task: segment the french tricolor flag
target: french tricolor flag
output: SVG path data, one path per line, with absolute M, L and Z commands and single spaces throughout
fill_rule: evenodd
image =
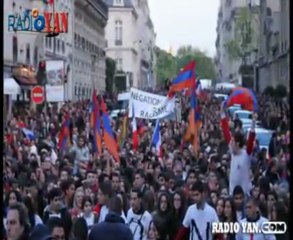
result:
M 200 96 L 202 89 L 201 83 L 200 80 L 197 80 L 196 83 L 196 95 L 199 96 Z
M 134 107 L 132 104 L 132 136 L 133 146 L 133 150 L 138 150 L 139 140 L 139 136 L 137 128 L 136 118 L 135 117 Z
M 158 157 L 162 158 L 162 145 L 161 141 L 160 126 L 160 122 L 158 118 L 156 124 L 152 138 L 152 145 L 155 146 Z

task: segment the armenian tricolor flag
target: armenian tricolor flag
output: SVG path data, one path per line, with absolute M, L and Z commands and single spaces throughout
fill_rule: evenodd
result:
M 68 113 L 65 117 L 64 121 L 61 128 L 58 139 L 58 145 L 57 145 L 59 150 L 63 151 L 68 149 L 71 145 L 70 125 L 70 118 Z
M 109 117 L 107 112 L 106 105 L 103 99 L 102 100 L 101 106 L 102 108 L 102 112 L 103 130 L 103 138 L 105 145 L 109 152 L 114 158 L 117 161 L 119 161 L 119 157 L 118 146 L 113 134 Z
M 92 98 L 92 105 L 90 117 L 90 124 L 92 131 L 93 129 L 94 138 L 93 136 L 94 141 L 93 148 L 94 152 L 96 152 L 100 154 L 102 153 L 102 141 L 101 128 L 100 111 L 100 107 L 96 97 L 96 91 L 94 90 Z
M 191 106 L 189 117 L 189 125 L 185 134 L 184 139 L 186 141 L 191 141 L 195 152 L 197 154 L 200 148 L 199 139 L 199 131 L 201 127 L 202 123 L 201 122 L 201 118 L 199 109 L 198 100 L 196 94 L 195 87 L 194 87 L 191 92 L 191 96 L 190 100 Z
M 187 88 L 191 88 L 194 86 L 195 82 L 195 65 L 196 67 L 195 61 L 191 61 L 188 65 L 186 65 L 176 78 L 172 81 L 168 96 L 171 93 L 179 92 Z

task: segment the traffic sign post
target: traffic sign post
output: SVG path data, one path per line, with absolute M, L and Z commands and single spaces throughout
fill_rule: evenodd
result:
M 31 94 L 31 98 L 32 102 L 34 102 L 36 104 L 41 104 L 45 101 L 45 97 L 44 88 L 41 86 L 36 86 L 32 89 Z

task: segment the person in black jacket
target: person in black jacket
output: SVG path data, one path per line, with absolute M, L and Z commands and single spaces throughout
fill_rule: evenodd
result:
M 102 222 L 93 226 L 91 232 L 90 232 L 88 240 L 106 240 L 104 239 L 111 240 L 133 240 L 133 235 L 130 229 L 125 223 L 122 217 L 121 218 L 122 204 L 120 199 L 118 196 L 114 196 L 114 197 L 110 199 L 109 206 L 109 212 L 106 217 L 104 222 Z
M 62 192 L 59 188 L 55 187 L 49 191 L 48 196 L 48 202 L 49 204 L 45 207 L 44 211 L 43 220 L 45 224 L 47 223 L 49 219 L 53 217 L 57 217 L 61 219 L 64 224 L 66 239 L 68 239 L 71 231 L 72 223 L 71 217 L 66 207 L 62 204 L 61 199 L 62 201 Z

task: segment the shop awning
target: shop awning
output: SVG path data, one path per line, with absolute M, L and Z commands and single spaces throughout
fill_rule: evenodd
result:
M 14 78 L 4 78 L 4 94 L 7 95 L 16 95 L 20 94 L 21 90 L 20 86 L 18 84 L 15 80 Z

